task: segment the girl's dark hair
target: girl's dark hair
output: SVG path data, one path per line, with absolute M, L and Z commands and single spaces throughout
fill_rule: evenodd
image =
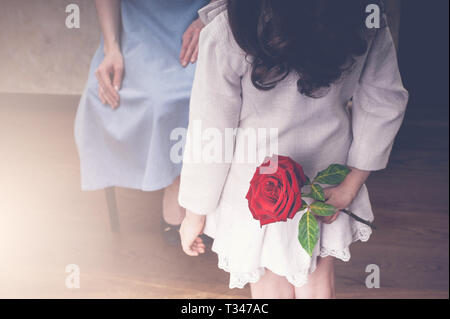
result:
M 298 76 L 297 86 L 300 93 L 310 97 L 319 97 L 325 95 L 333 83 L 339 80 L 344 72 L 352 67 L 355 62 L 355 57 L 363 55 L 367 51 L 368 41 L 368 30 L 365 23 L 367 18 L 366 7 L 370 4 L 376 4 L 383 8 L 381 0 L 228 0 L 228 15 L 233 35 L 238 45 L 252 58 L 252 81 L 255 87 L 261 90 L 270 90 L 287 77 L 291 72 L 295 72 Z

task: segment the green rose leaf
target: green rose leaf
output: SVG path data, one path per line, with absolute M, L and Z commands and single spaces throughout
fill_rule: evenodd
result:
M 308 210 L 302 217 L 299 223 L 298 239 L 301 245 L 310 256 L 313 254 L 314 248 L 318 241 L 319 235 L 319 228 L 318 223 L 314 215 L 312 215 Z
M 314 180 L 315 182 L 328 185 L 336 185 L 341 184 L 347 175 L 349 174 L 350 170 L 349 168 L 343 165 L 337 164 L 332 164 L 326 169 L 318 173 L 318 174 Z
M 335 214 L 336 213 L 336 209 L 334 206 L 321 202 L 315 202 L 310 205 L 311 212 L 318 216 L 331 216 Z
M 313 199 L 320 201 L 325 201 L 325 197 L 323 188 L 318 184 L 312 184 L 311 187 L 311 194 L 310 194 Z

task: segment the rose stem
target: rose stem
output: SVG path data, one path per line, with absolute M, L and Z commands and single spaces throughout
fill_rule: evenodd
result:
M 343 212 L 353 218 L 359 222 L 360 222 L 370 227 L 374 230 L 376 230 L 376 228 L 373 224 L 368 221 L 365 220 L 354 214 L 348 210 L 344 209 L 345 210 L 340 210 Z

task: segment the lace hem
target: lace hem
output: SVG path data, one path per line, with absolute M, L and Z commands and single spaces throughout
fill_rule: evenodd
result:
M 230 275 L 229 289 L 237 288 L 242 289 L 249 283 L 255 283 L 259 281 L 260 277 L 264 275 L 265 271 L 264 268 L 270 269 L 270 267 L 262 267 L 250 272 L 235 272 L 230 270 L 228 257 L 218 254 L 219 258 L 218 265 L 219 268 L 229 273 Z M 333 249 L 325 247 L 321 247 L 320 252 L 318 256 L 323 257 L 331 256 L 347 263 L 351 257 L 349 246 L 342 249 Z M 310 273 L 314 272 L 315 269 L 306 268 L 293 275 L 285 275 L 286 279 L 293 285 L 296 287 L 300 287 L 304 285 L 308 282 L 308 277 Z M 365 242 L 368 241 L 372 232 L 371 228 L 365 225 L 358 226 L 358 228 L 353 237 L 352 243 L 359 241 Z
M 234 272 L 229 269 L 229 263 L 227 258 L 219 255 L 219 260 L 218 267 L 226 272 L 230 273 L 230 280 L 229 287 L 230 289 L 237 288 L 241 289 L 245 287 L 249 283 L 255 283 L 259 281 L 260 277 L 264 275 L 265 273 L 264 267 L 259 268 L 251 272 Z M 286 276 L 287 280 L 293 285 L 297 287 L 303 286 L 307 281 L 309 270 L 307 269 L 306 271 L 298 273 L 294 275 Z
M 321 247 L 319 257 L 326 257 L 331 256 L 341 260 L 345 262 L 349 261 L 351 257 L 349 246 L 348 246 L 343 249 L 333 249 L 325 247 Z M 368 241 L 372 232 L 371 228 L 367 225 L 359 226 L 356 232 L 353 236 L 352 243 L 359 241 L 364 242 Z

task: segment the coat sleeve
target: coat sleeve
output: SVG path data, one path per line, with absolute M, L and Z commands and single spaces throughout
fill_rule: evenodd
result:
M 226 131 L 230 132 L 238 127 L 242 103 L 241 92 L 241 78 L 244 72 L 245 56 L 233 49 L 233 45 L 229 43 L 230 33 L 224 28 L 219 28 L 215 22 L 206 27 L 201 33 L 200 42 L 200 50 L 191 97 L 189 123 L 184 151 L 179 200 L 181 206 L 197 214 L 204 215 L 214 211 L 217 207 L 231 163 L 227 161 L 224 154 L 228 151 L 234 152 L 234 137 L 232 137 L 232 145 L 226 145 L 225 140 Z
M 378 30 L 371 43 L 360 78 L 353 96 L 352 119 L 352 126 L 353 140 L 348 154 L 347 165 L 363 170 L 374 171 L 386 168 L 393 144 L 403 120 L 408 100 L 408 93 L 403 86 L 398 66 L 396 50 L 389 28 L 385 22 L 385 26 Z

